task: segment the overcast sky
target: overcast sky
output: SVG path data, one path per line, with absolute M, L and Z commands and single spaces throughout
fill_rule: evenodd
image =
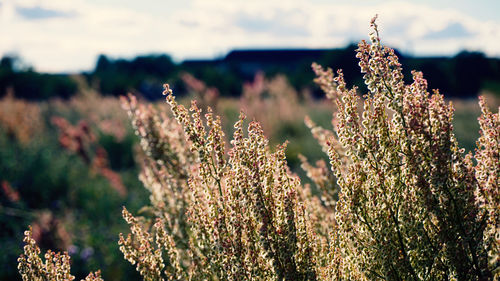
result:
M 86 0 L 0 0 L 0 55 L 15 54 L 39 71 L 58 72 L 90 70 L 94 67 L 97 55 L 102 53 L 114 57 L 132 57 L 139 54 L 168 53 L 177 61 L 187 58 L 211 58 L 225 55 L 229 50 L 237 48 L 319 48 L 342 47 L 349 43 L 368 38 L 369 22 L 374 14 L 379 14 L 379 25 L 383 42 L 406 53 L 417 55 L 452 55 L 462 49 L 482 51 L 489 56 L 500 57 L 500 0 L 431 0 L 409 1 L 355 0 L 348 1 L 322 0 L 301 1 L 289 0 Z

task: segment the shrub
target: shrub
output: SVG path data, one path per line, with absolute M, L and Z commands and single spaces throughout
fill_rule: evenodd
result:
M 413 72 L 413 84 L 404 85 L 400 64 L 392 49 L 381 46 L 374 18 L 372 25 L 371 44 L 361 41 L 356 55 L 370 93 L 364 96 L 362 114 L 357 113 L 361 100 L 355 89 L 347 90 L 341 70 L 335 78 L 331 69 L 325 70 L 317 65 L 312 66 L 318 75 L 317 82 L 335 103 L 338 111 L 333 121 L 336 130 L 322 137 L 328 139 L 328 151 L 333 171 L 340 189 L 336 215 L 338 244 L 336 253 L 342 261 L 341 274 L 348 279 L 433 280 L 482 280 L 491 279 L 494 270 L 498 279 L 498 223 L 498 210 L 499 148 L 500 122 L 498 114 L 491 114 L 481 98 L 480 103 L 483 113 L 479 120 L 481 127 L 481 134 L 475 156 L 471 154 L 464 155 L 464 150 L 460 149 L 453 133 L 453 107 L 436 91 L 431 96 L 427 91 L 427 83 L 420 72 Z
M 206 279 L 237 280 L 254 278 L 259 280 L 278 279 L 296 280 L 315 279 L 320 267 L 313 253 L 326 252 L 326 243 L 318 243 L 326 239 L 316 239 L 311 220 L 306 219 L 306 208 L 304 203 L 306 194 L 298 194 L 299 179 L 288 171 L 284 154 L 285 145 L 279 146 L 275 152 L 271 152 L 258 122 L 251 122 L 245 132 L 243 125 L 245 117 L 241 113 L 230 148 L 227 152 L 219 116 L 214 118 L 210 108 L 205 116 L 206 122 L 202 121 L 201 111 L 193 101 L 189 111 L 176 102 L 167 85 L 165 93 L 174 116 L 179 123 L 173 123 L 171 119 L 164 115 L 162 120 L 143 107 L 136 107 L 134 97 L 125 103 L 138 133 L 143 136 L 142 146 L 149 158 L 142 174 L 143 183 L 152 191 L 151 200 L 156 219 L 153 225 L 132 216 L 128 211 L 124 209 L 124 217 L 131 226 L 131 233 L 126 238 L 120 237 L 121 249 L 125 256 L 147 280 L 184 279 L 202 280 Z M 308 205 L 323 208 L 317 200 Z M 170 129 L 166 135 L 165 127 Z

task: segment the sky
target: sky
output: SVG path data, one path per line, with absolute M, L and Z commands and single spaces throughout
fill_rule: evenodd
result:
M 130 58 L 138 55 L 167 53 L 176 61 L 187 59 L 207 59 L 224 56 L 231 49 L 266 48 L 326 48 L 343 47 L 350 43 L 368 38 L 370 19 L 376 14 L 383 44 L 396 48 L 406 54 L 424 56 L 454 55 L 461 50 L 480 51 L 491 57 L 500 57 L 500 0 L 431 0 L 409 1 L 361 0 L 342 1 L 332 0 L 169 0 L 0 0 L 0 56 L 17 55 L 27 64 L 42 72 L 79 72 L 93 69 L 98 55 L 105 54 L 113 58 L 123 57 Z

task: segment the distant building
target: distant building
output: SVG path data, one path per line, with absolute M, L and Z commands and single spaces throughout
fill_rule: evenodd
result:
M 311 62 L 321 60 L 331 49 L 250 49 L 246 50 L 234 50 L 228 53 L 224 58 L 212 60 L 185 60 L 182 64 L 187 67 L 207 67 L 205 66 L 215 67 L 224 70 L 232 70 L 237 72 L 244 77 L 253 77 L 256 72 L 261 71 L 269 71 L 278 70 L 287 72 L 295 69 L 305 64 L 310 64 Z

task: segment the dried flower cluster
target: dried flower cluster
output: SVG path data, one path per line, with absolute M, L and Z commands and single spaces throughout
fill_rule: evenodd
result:
M 188 73 L 182 73 L 180 76 L 182 80 L 187 88 L 189 93 L 200 103 L 201 108 L 205 108 L 209 106 L 215 110 L 217 109 L 218 99 L 220 95 L 219 90 L 216 88 L 207 86 L 203 81 L 199 80 L 192 75 Z
M 32 103 L 17 99 L 14 98 L 14 94 L 12 91 L 0 99 L 0 125 L 7 134 L 9 136 L 18 141 L 24 145 L 28 144 L 34 136 L 38 136 L 40 132 L 45 129 L 41 117 L 42 113 L 39 107 Z
M 182 127 L 176 120 L 151 105 L 147 106 L 138 103 L 132 94 L 128 98 L 122 97 L 122 105 L 129 115 L 136 133 L 141 139 L 140 144 L 145 156 L 143 160 L 143 168 L 139 178 L 150 192 L 150 198 L 151 206 L 146 207 L 141 210 L 154 218 L 160 218 L 163 222 L 163 226 L 179 247 L 186 249 L 187 245 L 189 226 L 188 228 L 186 209 L 190 199 L 188 195 L 189 189 L 187 181 L 192 168 L 198 161 L 196 154 L 191 151 L 189 142 L 185 137 Z M 120 237 L 120 244 L 127 242 L 129 248 L 132 237 L 126 238 Z M 136 221 L 130 216 L 127 220 L 127 212 L 124 208 L 124 215 L 128 223 Z M 152 224 L 152 220 L 148 220 L 145 224 Z
M 92 170 L 106 178 L 114 189 L 122 196 L 127 195 L 127 190 L 123 183 L 119 174 L 112 170 L 109 166 L 107 153 L 105 149 L 99 145 L 96 144 L 97 140 L 95 135 L 86 121 L 81 120 L 77 126 L 73 126 L 65 119 L 61 117 L 52 117 L 52 123 L 60 130 L 59 141 L 60 145 L 67 150 L 79 156 L 87 165 L 91 166 Z
M 286 77 L 282 75 L 278 75 L 268 80 L 261 71 L 256 74 L 252 83 L 244 83 L 239 106 L 249 118 L 257 121 L 261 124 L 266 136 L 271 135 L 283 123 L 296 121 L 300 122 L 305 114 L 304 109 L 299 100 L 299 94 L 289 83 Z
M 301 187 L 298 178 L 289 172 L 284 155 L 285 145 L 279 146 L 275 152 L 271 152 L 261 127 L 257 122 L 251 122 L 245 131 L 243 127 L 245 118 L 243 114 L 235 125 L 235 131 L 230 149 L 226 150 L 220 118 L 214 116 L 209 107 L 204 117 L 194 101 L 189 110 L 177 103 L 167 85 L 164 92 L 176 121 L 163 114 L 161 119 L 154 109 L 138 105 L 134 97 L 124 100 L 124 106 L 128 110 L 138 134 L 142 137 L 141 145 L 149 158 L 142 174 L 143 182 L 152 193 L 151 198 L 156 220 L 152 227 L 124 210 L 124 217 L 131 226 L 131 234 L 120 238 L 121 249 L 127 259 L 134 264 L 146 280 L 182 279 L 201 280 L 211 279 L 228 280 L 257 279 L 315 280 L 327 263 L 327 258 L 318 258 L 317 253 L 328 253 L 328 227 L 323 220 L 308 218 L 313 213 L 324 218 L 321 202 Z M 162 197 L 156 194 L 168 195 Z
M 70 281 L 76 278 L 70 274 L 70 256 L 66 253 L 56 253 L 49 250 L 44 254 L 45 262 L 40 257 L 40 250 L 32 236 L 31 227 L 30 230 L 26 231 L 24 241 L 26 244 L 24 247 L 24 254 L 21 255 L 18 260 L 18 268 L 23 280 L 24 281 Z M 83 281 L 102 281 L 99 270 L 97 272 L 89 274 Z
M 0 183 L 3 194 L 2 196 L 5 196 L 6 199 L 11 202 L 17 202 L 21 199 L 20 198 L 19 192 L 12 188 L 8 181 L 4 180 Z

